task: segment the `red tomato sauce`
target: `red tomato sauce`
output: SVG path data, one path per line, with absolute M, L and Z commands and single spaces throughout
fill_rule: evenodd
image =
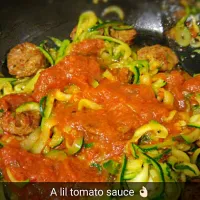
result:
M 83 111 L 77 111 L 77 104 L 68 107 L 65 103 L 57 103 L 57 104 L 53 112 L 55 114 L 55 118 L 59 123 L 60 129 L 64 131 L 65 127 L 72 127 L 84 134 L 84 141 L 87 143 L 93 143 L 94 145 L 92 149 L 84 150 L 81 155 L 87 158 L 87 160 L 99 161 L 115 157 L 119 159 L 123 152 L 125 144 L 131 139 L 135 130 L 151 120 L 161 121 L 161 118 L 168 115 L 169 110 L 157 101 L 151 87 L 143 85 L 131 85 L 125 84 L 123 85 L 119 82 L 111 82 L 104 79 L 96 89 L 90 87 L 86 89 L 79 95 L 79 99 L 85 98 L 94 101 L 103 106 L 103 109 L 96 111 L 91 109 L 87 109 Z
M 87 87 L 92 81 L 96 79 L 98 80 L 100 76 L 100 68 L 98 63 L 95 57 L 87 57 L 79 55 L 70 55 L 72 56 L 67 56 L 66 58 L 56 65 L 50 68 L 43 71 L 40 76 L 35 86 L 35 90 L 34 91 L 33 96 L 38 102 L 43 96 L 47 95 L 48 92 L 53 89 L 63 89 L 69 84 L 75 84 L 81 87 Z
M 47 95 L 53 89 L 59 89 L 62 91 L 67 85 L 74 84 L 79 86 L 81 90 L 76 96 L 76 101 L 67 103 L 57 101 L 53 110 L 53 116 L 58 123 L 58 127 L 65 134 L 65 128 L 69 126 L 83 135 L 85 144 L 92 144 L 92 148 L 82 148 L 80 152 L 74 156 L 69 156 L 63 161 L 57 161 L 46 158 L 43 154 L 37 155 L 28 152 L 15 145 L 9 144 L 0 149 L 0 169 L 2 169 L 6 179 L 9 180 L 5 168 L 9 168 L 13 175 L 18 180 L 24 180 L 28 179 L 32 182 L 98 182 L 107 181 L 108 176 L 105 171 L 100 173 L 96 167 L 92 167 L 90 163 L 96 163 L 110 159 L 119 161 L 123 153 L 127 141 L 131 139 L 136 129 L 152 120 L 163 123 L 163 117 L 167 117 L 170 111 L 174 109 L 185 110 L 185 101 L 183 91 L 196 92 L 200 92 L 200 76 L 185 81 L 183 74 L 178 71 L 173 71 L 165 74 L 161 73 L 157 75 L 164 79 L 167 83 L 167 89 L 175 96 L 175 104 L 173 108 L 169 108 L 157 100 L 153 90 L 151 86 L 122 83 L 118 81 L 110 81 L 101 78 L 101 71 L 99 63 L 96 56 L 103 47 L 103 42 L 100 40 L 87 40 L 74 46 L 72 55 L 67 56 L 60 62 L 56 65 L 42 71 L 40 76 L 36 84 L 32 97 L 25 95 L 10 95 L 3 97 L 0 101 L 0 107 L 6 110 L 13 109 L 25 102 L 36 100 L 38 103 L 42 97 Z M 77 110 L 79 100 L 84 98 L 91 100 L 102 106 L 102 109 L 96 110 L 89 109 Z M 169 132 L 170 136 L 178 133 L 175 126 L 169 123 L 165 124 Z M 99 80 L 99 87 L 93 88 L 90 84 L 95 80 Z
M 186 90 L 186 91 L 194 93 L 195 92 L 200 92 L 200 75 L 199 75 L 195 76 L 196 77 L 190 79 L 186 81 L 185 82 L 183 86 L 184 90 Z
M 7 174 L 5 170 L 7 166 L 15 178 L 20 181 L 29 179 L 32 182 L 101 182 L 105 180 L 105 177 L 102 173 L 101 175 L 97 173 L 97 169 L 93 167 L 90 167 L 87 160 L 80 161 L 80 159 L 76 159 L 76 157 L 68 158 L 63 162 L 59 161 L 55 161 L 45 158 L 41 155 L 32 154 L 24 150 L 15 147 L 9 146 L 11 147 L 5 147 L 0 150 L 0 157 L 1 155 L 0 165 L 1 169 L 4 169 L 4 174 Z M 9 180 L 8 176 L 4 177 Z
M 183 92 L 183 84 L 185 80 L 184 79 L 182 72 L 178 71 L 172 71 L 168 76 L 166 82 L 167 80 L 167 89 L 173 94 L 175 99 L 175 104 L 174 102 L 176 109 L 184 110 L 185 106 L 185 102 Z

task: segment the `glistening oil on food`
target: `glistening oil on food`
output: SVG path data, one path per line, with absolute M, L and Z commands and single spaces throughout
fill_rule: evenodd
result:
M 120 22 L 102 21 L 91 10 L 81 14 L 77 25 L 70 35 L 71 39 L 61 40 L 51 37 L 44 41 L 38 46 L 29 42 L 18 45 L 11 49 L 7 57 L 7 66 L 12 78 L 0 77 L 1 96 L 0 101 L 0 145 L 0 166 L 3 182 L 21 182 L 25 188 L 30 182 L 127 182 L 183 182 L 197 180 L 199 176 L 200 132 L 200 75 L 191 76 L 178 65 L 179 61 L 175 53 L 170 48 L 159 44 L 134 48 L 134 40 L 138 33 L 132 26 Z M 185 26 L 182 18 L 182 31 L 187 30 L 193 44 L 199 33 L 199 27 L 192 29 L 186 27 L 195 23 L 194 18 Z M 166 191 L 164 186 L 156 193 L 161 199 L 165 199 Z M 170 33 L 172 38 L 176 39 L 176 32 L 181 30 L 172 29 Z M 186 44 L 179 36 L 177 42 Z M 50 41 L 54 43 L 53 47 L 48 46 Z M 180 21 L 176 28 L 180 26 Z M 188 46 L 191 41 L 187 41 Z

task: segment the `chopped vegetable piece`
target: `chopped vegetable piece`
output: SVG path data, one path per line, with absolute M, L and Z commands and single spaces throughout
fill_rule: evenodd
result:
M 54 127 L 53 133 L 54 131 L 54 133 L 50 142 L 49 145 L 51 148 L 55 148 L 61 144 L 63 142 L 64 138 L 62 135 L 62 133 L 57 129 L 59 128 Z
M 124 175 L 126 167 L 127 161 L 127 159 L 125 155 L 123 155 L 122 158 L 120 166 L 119 172 L 117 176 L 116 182 L 122 182 L 124 179 Z
M 31 149 L 30 151 L 33 153 L 38 154 L 40 154 L 45 147 L 45 146 L 47 143 L 50 137 L 51 130 L 57 123 L 55 119 L 45 119 L 43 122 L 41 129 L 41 133 L 39 138 L 35 143 Z
M 108 161 L 103 164 L 103 166 L 110 174 L 114 175 L 118 173 L 118 170 L 120 166 L 120 164 L 115 161 L 111 160 Z
M 190 119 L 188 125 L 188 126 L 197 127 L 195 128 L 200 128 L 200 114 L 195 114 L 197 115 L 193 115 Z
M 184 162 L 179 164 L 175 164 L 175 166 L 174 166 L 177 171 L 183 171 L 183 173 L 190 177 L 199 176 L 200 174 L 199 170 L 195 164 L 193 164 Z
M 93 162 L 93 164 L 92 162 L 90 166 L 93 167 L 97 168 L 99 173 L 100 172 L 102 171 L 102 168 L 100 164 Z
M 45 153 L 45 157 L 49 158 L 53 160 L 63 161 L 64 160 L 68 157 L 67 156 L 65 152 L 60 150 L 52 150 L 46 154 Z
M 62 41 L 57 38 L 53 37 L 49 37 L 55 44 L 56 46 L 60 47 L 62 45 Z
M 195 130 L 187 134 L 181 134 L 182 138 L 189 144 L 193 143 L 194 142 L 199 139 L 200 135 L 200 130 L 199 129 L 195 129 Z
M 83 137 L 79 137 L 75 139 L 72 145 L 69 144 L 67 140 L 66 143 L 67 150 L 66 151 L 68 155 L 73 155 L 79 152 L 81 149 L 83 145 Z
M 95 14 L 93 13 L 95 12 L 87 11 L 89 12 L 84 12 L 84 13 L 80 15 L 78 24 L 76 32 L 74 39 L 74 41 L 78 40 L 81 35 L 82 33 L 83 35 L 84 31 L 88 31 L 88 29 L 94 26 L 98 20 Z
M 124 18 L 124 13 L 122 9 L 123 8 L 121 8 L 118 6 L 112 5 L 114 6 L 110 6 L 106 8 L 105 8 L 102 14 L 104 16 L 108 14 L 113 12 L 117 14 L 120 19 L 123 20 Z
M 141 138 L 141 136 L 150 131 L 152 131 L 155 136 L 155 137 L 160 138 L 166 138 L 168 134 L 168 130 L 162 125 L 158 123 L 153 122 L 149 122 L 149 123 L 144 125 L 136 130 L 131 140 L 130 141 L 130 142 L 134 142 L 134 143 L 138 142 L 139 138 Z
M 185 47 L 190 45 L 191 37 L 191 36 L 190 32 L 187 27 L 183 26 L 177 26 L 175 29 L 176 33 L 175 34 L 175 41 L 181 46 Z
M 13 182 L 17 187 L 22 188 L 29 183 L 29 179 L 23 181 L 19 181 L 15 179 L 15 178 L 11 172 L 9 168 L 6 168 L 6 171 L 9 178 L 11 182 Z
M 20 145 L 21 145 L 22 148 L 28 151 L 32 148 L 35 142 L 39 139 L 41 131 L 40 128 L 38 128 L 30 134 L 25 140 L 21 141 Z
M 26 103 L 25 103 L 21 105 L 16 109 L 16 113 L 20 113 L 30 111 L 40 111 L 40 107 L 38 103 L 34 102 L 28 102 Z
M 102 106 L 94 102 L 87 99 L 81 99 L 78 104 L 78 110 L 80 111 L 84 108 L 86 108 L 94 110 L 98 110 L 102 109 Z
M 200 148 L 199 148 L 195 150 L 191 158 L 191 162 L 192 164 L 196 164 L 198 157 L 200 154 Z
M 44 104 L 46 100 L 47 97 L 45 96 L 46 97 L 42 97 L 39 103 L 40 111 L 41 116 L 44 117 Z
M 86 143 L 88 144 L 84 143 L 84 147 L 87 148 L 92 148 L 94 145 L 94 143 Z
M 40 46 L 38 47 L 39 49 L 43 54 L 51 65 L 51 66 L 54 65 L 54 61 L 52 57 L 43 47 Z
M 70 41 L 68 40 L 64 40 L 61 44 L 60 48 L 57 53 L 57 59 L 56 57 L 55 64 L 56 64 L 66 56 L 66 50 L 70 43 Z

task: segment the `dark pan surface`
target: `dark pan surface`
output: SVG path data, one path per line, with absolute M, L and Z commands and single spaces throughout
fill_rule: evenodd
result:
M 136 42 L 145 45 L 151 45 L 159 43 L 162 44 L 168 44 L 164 36 L 164 31 L 171 23 L 168 17 L 168 13 L 161 10 L 161 9 L 167 0 L 108 0 L 108 3 L 104 3 L 100 0 L 100 3 L 96 5 L 92 3 L 92 0 L 17 0 L 8 0 L 1 3 L 0 12 L 0 71 L 7 75 L 7 70 L 3 62 L 9 49 L 19 43 L 26 41 L 32 42 L 38 44 L 46 38 L 46 36 L 54 36 L 61 39 L 68 38 L 71 31 L 76 24 L 80 13 L 86 10 L 94 10 L 100 18 L 103 10 L 105 8 L 109 5 L 120 5 L 125 12 L 125 21 L 129 24 L 133 25 L 140 32 Z M 117 16 L 107 16 L 108 19 L 118 20 Z M 171 5 L 170 9 L 176 9 L 176 5 Z M 196 68 L 190 68 L 191 72 L 196 72 Z M 190 60 L 188 66 L 191 65 Z

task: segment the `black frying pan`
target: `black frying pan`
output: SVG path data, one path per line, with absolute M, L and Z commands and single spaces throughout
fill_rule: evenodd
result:
M 178 9 L 177 0 L 108 0 L 108 3 L 103 3 L 103 0 L 98 0 L 101 2 L 96 5 L 92 3 L 92 0 L 7 0 L 0 4 L 0 10 L 0 71 L 7 75 L 6 63 L 3 66 L 3 62 L 9 49 L 19 43 L 26 41 L 32 42 L 37 44 L 44 40 L 46 36 L 54 36 L 61 39 L 68 38 L 71 31 L 76 24 L 80 13 L 86 10 L 92 10 L 96 12 L 99 17 L 104 9 L 109 5 L 119 5 L 124 11 L 126 15 L 125 20 L 128 23 L 132 25 L 138 30 L 139 34 L 135 42 L 145 45 L 161 44 L 168 45 L 164 32 L 173 24 L 170 13 Z M 200 72 L 200 67 L 197 66 L 200 61 L 200 55 L 196 55 L 192 60 L 191 55 L 191 49 L 187 48 L 180 52 L 176 45 L 170 45 L 178 54 L 181 58 L 183 56 L 187 57 L 182 64 L 185 69 L 191 74 Z M 111 19 L 118 20 L 117 16 L 111 15 L 106 18 Z

